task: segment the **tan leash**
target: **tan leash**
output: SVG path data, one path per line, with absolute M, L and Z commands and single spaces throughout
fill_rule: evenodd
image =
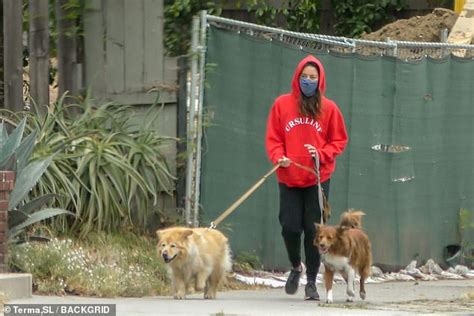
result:
M 318 200 L 320 208 L 320 212 L 321 216 L 320 221 L 321 224 L 324 224 L 324 213 L 323 215 L 324 210 L 323 193 L 320 181 L 320 161 L 318 152 L 316 150 L 314 155 L 312 156 L 314 164 L 314 168 L 316 175 L 317 179 L 318 191 Z
M 303 165 L 293 161 L 291 161 L 291 163 L 300 168 L 316 175 L 317 177 L 317 172 L 313 169 L 309 167 Z
M 281 165 L 277 164 L 269 171 L 235 202 L 222 213 L 217 219 L 212 222 L 211 223 L 209 228 L 213 229 L 217 227 L 217 225 L 221 222 L 229 215 L 242 203 L 260 186 L 264 183 L 267 178 L 277 170 L 280 166 Z
M 268 177 L 276 171 L 281 165 L 277 164 L 269 171 L 259 180 L 246 192 L 237 200 L 230 206 L 216 219 L 210 223 L 209 229 L 214 229 L 241 204 L 262 185 Z M 316 175 L 318 179 L 318 187 L 320 187 L 319 178 L 319 174 L 320 173 L 309 167 L 305 166 L 291 160 L 291 163 L 300 168 Z M 321 205 L 321 214 L 323 209 Z M 321 217 L 321 224 L 322 222 L 322 214 Z M 320 200 L 322 202 L 322 196 Z M 321 194 L 320 192 L 317 193 Z M 319 170 L 319 168 L 316 169 Z

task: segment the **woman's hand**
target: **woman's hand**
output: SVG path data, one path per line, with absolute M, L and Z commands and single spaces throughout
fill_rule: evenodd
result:
M 315 157 L 317 153 L 316 149 L 313 145 L 309 144 L 304 144 L 304 146 L 305 146 L 312 157 Z
M 288 158 L 284 156 L 278 160 L 278 164 L 282 167 L 283 167 L 287 168 L 286 167 L 290 166 L 291 162 L 292 161 Z

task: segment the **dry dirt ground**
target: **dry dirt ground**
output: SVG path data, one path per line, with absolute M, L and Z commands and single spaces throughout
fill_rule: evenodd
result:
M 433 42 L 441 42 L 440 36 L 442 29 L 448 29 L 448 35 L 455 23 L 458 16 L 454 11 L 442 8 L 435 8 L 433 12 L 423 16 L 416 16 L 409 19 L 401 19 L 389 24 L 374 32 L 368 34 L 364 34 L 361 38 L 367 40 L 386 41 L 387 39 L 394 40 L 412 41 Z

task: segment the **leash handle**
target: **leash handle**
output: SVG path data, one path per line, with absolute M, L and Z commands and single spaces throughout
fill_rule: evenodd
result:
M 323 213 L 324 211 L 323 194 L 320 181 L 320 163 L 318 151 L 316 150 L 314 155 L 312 156 L 314 163 L 315 171 L 317 179 L 318 191 L 318 199 L 320 210 L 320 216 L 321 214 L 320 223 L 324 225 L 324 218 Z
M 319 171 L 320 167 L 319 156 L 317 149 L 315 153 L 312 157 L 314 164 L 314 169 L 312 169 L 299 163 L 292 161 L 293 164 L 298 167 L 302 169 L 312 173 L 316 175 L 318 188 L 318 200 L 320 208 L 321 214 L 320 224 L 324 224 L 324 218 L 323 213 L 324 207 L 323 198 L 323 194 L 320 181 L 320 175 Z
M 258 187 L 263 184 L 266 179 L 277 170 L 280 166 L 279 164 L 274 165 L 270 171 L 269 171 L 259 180 L 246 192 L 236 201 L 230 206 L 216 219 L 212 222 L 211 223 L 209 228 L 212 229 L 216 228 L 219 224 L 239 206 L 254 192 L 255 192 Z

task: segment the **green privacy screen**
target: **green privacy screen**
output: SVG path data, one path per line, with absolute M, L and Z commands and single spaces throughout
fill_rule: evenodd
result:
M 289 91 L 293 71 L 300 59 L 311 52 L 324 63 L 327 76 L 327 96 L 337 102 L 344 115 L 350 139 L 347 149 L 337 160 L 337 169 L 331 180 L 330 201 L 334 212 L 329 224 L 336 224 L 341 213 L 348 208 L 361 208 L 366 214 L 363 225 L 373 244 L 374 262 L 389 265 L 404 265 L 414 258 L 421 261 L 431 258 L 443 262 L 443 251 L 446 246 L 460 243 L 458 228 L 460 207 L 474 211 L 474 61 L 459 60 L 453 57 L 440 61 L 425 59 L 415 62 L 408 62 L 389 57 L 364 57 L 352 55 L 337 55 L 299 50 L 274 41 L 261 40 L 211 27 L 208 38 L 205 106 L 210 122 L 206 128 L 203 139 L 201 193 L 201 225 L 206 226 L 246 191 L 272 167 L 265 154 L 264 139 L 267 116 L 274 100 L 279 94 Z M 218 227 L 228 235 L 235 255 L 244 253 L 258 256 L 266 268 L 280 269 L 289 267 L 278 221 L 278 185 L 274 174 L 247 200 Z

